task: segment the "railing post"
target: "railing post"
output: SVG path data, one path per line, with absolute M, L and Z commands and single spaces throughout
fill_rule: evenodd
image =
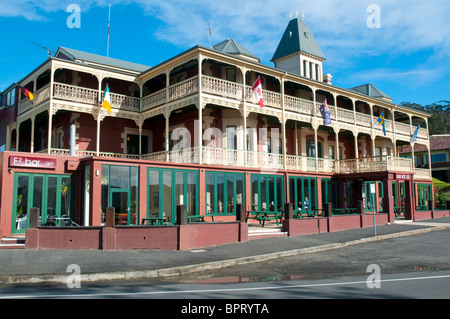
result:
M 186 205 L 177 205 L 176 212 L 177 217 L 176 224 L 177 225 L 187 225 L 187 218 L 186 209 Z
M 108 227 L 114 227 L 115 225 L 115 208 L 113 207 L 107 207 L 106 210 L 106 219 L 105 226 Z
M 40 209 L 38 208 L 32 207 L 34 208 L 30 208 L 29 219 L 29 228 L 37 228 L 39 225 L 40 227 L 39 221 Z
M 236 204 L 236 220 L 240 222 L 245 223 L 246 221 L 246 215 L 245 208 L 245 204 Z

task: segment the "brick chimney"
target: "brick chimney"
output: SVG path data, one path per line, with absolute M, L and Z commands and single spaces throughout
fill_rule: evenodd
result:
M 331 74 L 327 73 L 328 74 L 324 74 L 323 77 L 323 82 L 324 82 L 331 85 L 332 84 L 331 81 L 332 77 Z

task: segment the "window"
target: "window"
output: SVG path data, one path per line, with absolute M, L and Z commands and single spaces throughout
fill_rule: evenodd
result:
M 14 180 L 13 206 L 11 231 L 13 234 L 24 233 L 29 224 L 28 215 L 29 217 L 30 208 L 35 207 L 40 209 L 40 217 L 41 225 L 56 225 L 60 226 L 71 225 L 65 220 L 58 220 L 54 218 L 68 217 L 73 219 L 74 203 L 74 189 L 71 176 L 65 175 L 37 174 L 15 173 Z
M 268 153 L 278 154 L 282 154 L 282 139 L 280 138 L 275 138 L 269 137 L 267 141 L 268 145 Z M 274 143 L 274 145 L 271 144 Z
M 444 153 L 440 153 L 436 154 L 431 154 L 431 160 L 432 164 L 434 162 L 444 162 L 448 159 L 446 159 L 446 154 Z
M 126 225 L 139 224 L 138 200 L 139 182 L 139 168 L 135 166 L 109 165 L 103 164 L 101 172 L 101 204 L 102 210 L 101 221 L 103 224 L 106 220 L 106 207 L 113 207 L 115 210 L 115 225 Z
M 430 208 L 430 203 L 432 199 L 432 185 L 430 184 L 417 184 L 417 196 L 416 209 L 419 210 L 429 210 Z
M 236 69 L 234 68 L 226 68 L 226 80 L 236 82 Z
M 127 144 L 126 142 L 127 151 L 126 149 L 127 154 L 139 154 L 139 135 L 133 134 L 127 134 Z M 141 154 L 145 154 L 149 153 L 149 137 L 145 135 L 141 135 Z
M 246 133 L 247 147 L 247 151 L 253 151 L 254 149 L 253 144 L 253 140 L 252 138 L 255 128 L 247 127 Z
M 210 214 L 236 214 L 236 204 L 245 204 L 245 192 L 244 175 L 243 173 L 215 172 L 208 171 L 210 172 L 206 172 L 206 212 Z
M 199 210 L 199 199 L 198 172 L 191 170 L 152 168 L 148 168 L 148 196 L 147 217 L 165 217 L 167 222 L 176 223 L 176 209 L 178 205 L 185 205 L 187 215 L 197 215 Z
M 322 178 L 321 180 L 322 194 L 321 193 L 322 199 L 322 207 L 324 210 L 326 202 L 327 203 L 332 203 L 332 207 L 335 207 L 335 202 L 336 204 L 335 197 L 335 187 L 334 180 L 326 178 Z
M 236 130 L 236 126 L 227 126 L 226 130 L 227 138 L 227 148 L 230 149 L 237 149 L 237 141 Z
M 329 146 L 328 149 L 328 157 L 331 159 L 335 159 L 335 150 L 334 146 Z
M 15 105 L 15 88 L 12 89 L 5 93 L 6 99 L 5 103 L 5 107 L 8 108 Z
M 252 203 L 251 207 L 252 211 L 283 211 L 284 197 L 284 180 L 283 176 L 277 175 L 269 175 L 251 174 L 251 189 Z
M 294 212 L 308 212 L 315 211 L 317 207 L 317 182 L 316 178 L 304 177 L 289 177 L 289 202 L 293 204 Z M 331 198 L 331 191 L 330 196 Z
M 307 156 L 310 157 L 315 157 L 315 147 L 314 140 L 312 139 L 308 139 L 306 140 L 306 144 Z M 318 158 L 322 158 L 322 144 L 319 140 L 318 143 L 317 147 L 318 153 Z

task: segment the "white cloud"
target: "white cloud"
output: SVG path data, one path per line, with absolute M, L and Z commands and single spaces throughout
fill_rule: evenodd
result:
M 396 1 L 380 0 L 349 0 L 345 1 L 333 0 L 302 1 L 296 0 L 271 0 L 267 1 L 253 0 L 125 0 L 121 1 L 117 0 L 18 0 L 14 1 L 0 0 L 0 16 L 21 17 L 31 20 L 45 20 L 45 13 L 63 10 L 71 3 L 78 3 L 84 12 L 95 6 L 136 4 L 143 8 L 144 14 L 151 15 L 162 22 L 153 36 L 184 49 L 198 44 L 209 45 L 209 41 L 207 28 L 209 22 L 213 31 L 213 45 L 229 37 L 235 39 L 267 63 L 270 59 L 289 20 L 289 11 L 294 15 L 296 10 L 300 10 L 300 17 L 304 12 L 306 21 L 329 62 L 345 67 L 348 62 L 358 57 L 383 55 L 387 53 L 396 55 L 430 48 L 434 50 L 436 59 L 447 59 L 450 46 L 450 23 L 448 17 L 450 13 L 450 3 L 446 0 L 400 0 Z M 368 17 L 367 6 L 374 3 L 381 8 L 381 29 L 368 29 L 366 22 Z

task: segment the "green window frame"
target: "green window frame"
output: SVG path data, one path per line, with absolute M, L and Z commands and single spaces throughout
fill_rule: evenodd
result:
M 284 175 L 251 174 L 251 211 L 284 211 L 284 203 L 285 199 L 284 190 Z
M 40 208 L 41 225 L 46 225 L 49 214 L 58 217 L 67 216 L 73 220 L 74 216 L 74 205 L 75 201 L 74 182 L 74 177 L 70 175 L 54 174 L 15 173 L 14 177 L 13 192 L 13 200 L 11 230 L 11 234 L 23 234 L 29 226 L 29 217 L 30 208 L 35 207 Z M 26 183 L 22 183 L 21 180 L 24 182 L 26 178 Z M 60 225 L 59 221 L 55 224 Z
M 335 180 L 330 178 L 321 178 L 321 187 L 322 193 L 321 191 L 322 201 L 322 209 L 324 209 L 326 203 L 328 202 L 332 203 L 332 207 L 336 207 L 335 188 Z
M 186 205 L 186 212 L 188 216 L 199 214 L 199 172 L 196 170 L 174 169 L 149 167 L 147 173 L 147 218 L 152 217 L 166 217 L 170 223 L 176 223 L 176 209 L 177 205 Z
M 383 182 L 381 181 L 366 181 L 364 182 L 365 186 L 365 198 L 366 204 L 364 210 L 366 212 L 371 212 L 376 211 L 376 196 L 374 193 L 374 198 L 372 198 L 371 189 L 371 184 L 378 185 L 378 191 L 377 189 L 378 195 L 378 202 L 379 212 L 383 212 L 383 207 L 384 189 Z
M 236 204 L 245 204 L 245 173 L 213 171 L 205 171 L 205 201 L 206 213 L 216 215 L 236 215 Z
M 312 212 L 316 210 L 318 205 L 317 177 L 312 177 L 290 176 L 289 179 L 289 190 L 290 194 L 289 202 L 293 204 L 294 213 L 301 212 Z
M 126 219 L 126 225 L 134 225 L 139 224 L 139 167 L 137 166 L 120 165 L 102 164 L 101 175 L 101 223 L 106 223 L 106 207 L 113 207 L 113 197 L 119 194 L 116 193 L 127 193 L 127 203 L 128 209 Z M 120 216 L 116 216 L 116 218 L 121 218 Z
M 432 199 L 432 185 L 430 184 L 417 184 L 417 194 L 418 202 L 416 208 L 418 210 L 429 210 L 429 203 Z

